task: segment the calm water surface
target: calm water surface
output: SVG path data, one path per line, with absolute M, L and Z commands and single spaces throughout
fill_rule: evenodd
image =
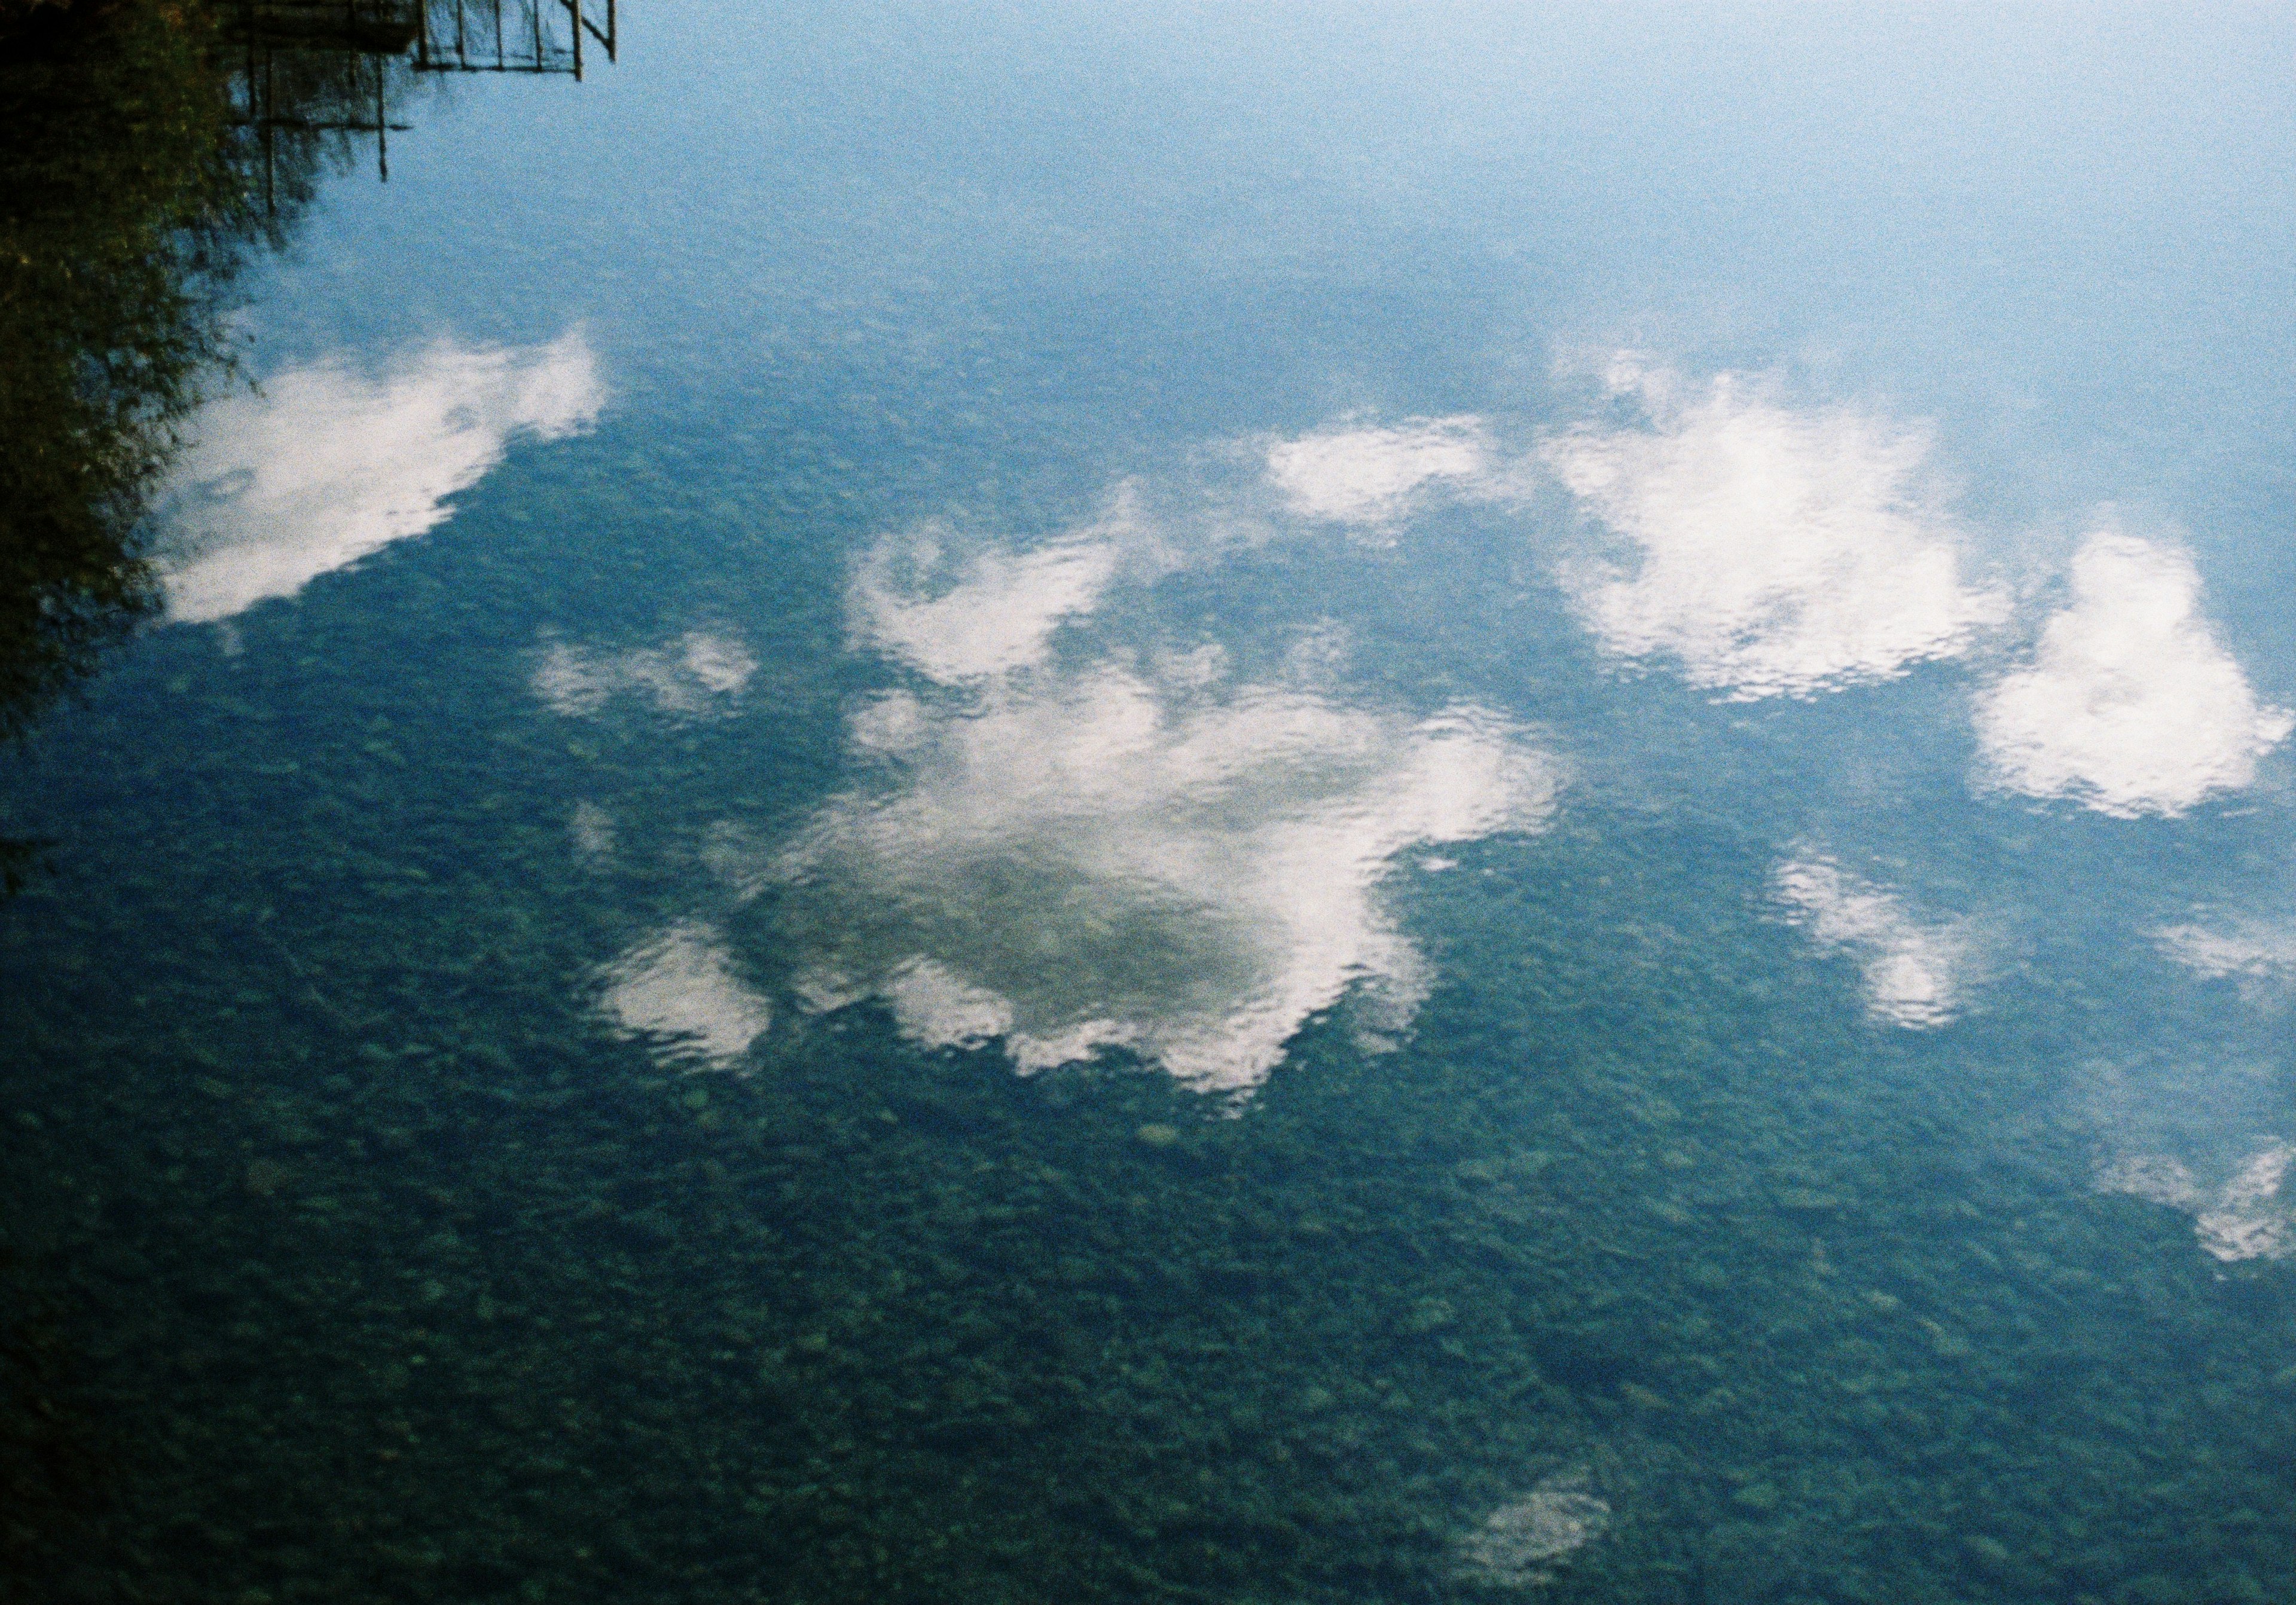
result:
M 771 7 L 628 4 L 613 68 L 455 85 L 391 135 L 390 183 L 340 176 L 246 291 L 252 378 L 199 414 L 159 515 L 167 609 L 0 771 L 0 829 L 55 844 L 0 920 L 4 1276 L 41 1331 L 54 1433 L 24 1599 L 280 1601 L 2054 1601 L 2164 1605 L 2296 1600 L 2296 31 L 2278 11 Z

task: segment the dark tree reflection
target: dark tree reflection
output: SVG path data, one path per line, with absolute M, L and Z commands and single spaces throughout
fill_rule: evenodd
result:
M 342 169 L 370 148 L 380 163 L 416 86 L 441 73 L 476 70 L 578 73 L 584 29 L 611 49 L 611 37 L 570 6 L 550 14 L 535 0 L 0 0 L 0 747 L 19 741 L 58 696 L 94 667 L 104 649 L 158 609 L 160 593 L 147 553 L 147 509 L 199 402 L 233 377 L 232 283 L 253 255 L 281 242 L 329 168 Z M 19 885 L 32 845 L 0 837 L 0 884 Z
M 228 361 L 225 291 L 246 249 L 276 225 L 251 204 L 210 14 L 177 0 L 113 0 L 110 3 L 36 5 L 8 20 L 0 49 L 0 738 L 17 738 L 53 695 L 91 666 L 95 652 L 153 603 L 153 585 L 136 541 L 146 497 L 170 459 L 181 423 Z
M 275 238 L 283 217 L 255 203 L 212 11 L 190 0 L 0 0 L 0 744 L 20 740 L 42 711 L 157 603 L 157 586 L 142 547 L 146 502 L 177 447 L 182 425 L 209 387 L 231 373 L 228 286 L 250 250 Z M 0 839 L 0 880 L 17 887 L 36 844 Z
M 152 506 L 200 403 L 236 379 L 235 285 L 245 266 L 283 239 L 326 173 L 375 152 L 427 73 L 467 70 L 576 71 L 583 12 L 547 16 L 533 0 L 0 0 L 0 749 L 20 742 L 48 708 L 162 602 L 150 553 Z M 22 1264 L 0 1249 L 0 1599 L 117 1597 L 105 1554 L 103 1494 L 140 1452 L 134 1426 L 90 1409 L 60 1306 L 27 1290 L 53 1278 L 53 1267 Z M 16 891 L 41 844 L 0 833 L 0 890 Z M 54 1590 L 25 1582 L 33 1576 L 68 1580 Z

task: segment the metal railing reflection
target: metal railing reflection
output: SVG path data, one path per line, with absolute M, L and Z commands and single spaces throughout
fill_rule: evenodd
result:
M 618 58 L 618 0 L 606 0 L 603 30 L 586 13 L 580 0 L 428 0 L 414 7 L 416 27 L 413 64 L 416 71 L 570 73 L 578 80 L 584 73 L 584 34 L 589 35 L 605 50 L 610 62 Z M 556 27 L 558 12 L 565 12 L 566 44 L 558 43 Z
M 373 135 L 379 178 L 389 181 L 389 134 L 411 130 L 403 111 L 423 76 L 475 72 L 584 77 L 586 35 L 613 62 L 619 56 L 619 0 L 605 0 L 603 24 L 584 0 L 242 0 L 227 15 L 226 32 L 234 53 L 233 122 L 255 134 L 267 210 L 276 211 L 283 170 L 306 171 L 324 149 L 346 165 L 352 136 Z

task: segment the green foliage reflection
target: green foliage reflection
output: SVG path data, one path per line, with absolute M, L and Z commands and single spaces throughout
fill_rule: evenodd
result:
M 275 38 L 253 8 L 187 0 L 0 0 L 0 744 L 21 738 L 58 695 L 94 668 L 102 651 L 157 609 L 160 591 L 147 552 L 149 502 L 176 454 L 188 416 L 234 369 L 231 284 L 256 250 L 278 244 L 315 190 L 322 164 L 349 160 L 345 101 L 378 105 L 386 69 L 379 58 L 360 66 L 356 41 L 319 55 Z M 0 889 L 16 889 L 36 844 L 0 838 Z M 259 61 L 262 116 L 253 115 Z
M 254 209 L 232 138 L 227 84 L 217 63 L 215 20 L 205 10 L 167 0 L 116 0 L 112 3 L 35 6 L 13 18 L 0 50 L 0 427 L 10 448 L 0 459 L 0 738 L 19 737 L 53 696 L 90 667 L 97 651 L 154 603 L 154 581 L 136 540 L 146 498 L 174 452 L 180 424 L 230 357 L 223 289 L 250 244 L 273 226 Z

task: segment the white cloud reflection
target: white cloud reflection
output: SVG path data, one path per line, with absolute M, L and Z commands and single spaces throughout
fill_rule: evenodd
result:
M 1321 521 L 1382 524 L 1403 513 L 1422 487 L 1447 484 L 1457 489 L 1473 485 L 1484 476 L 1490 456 L 1486 428 L 1479 417 L 1464 414 L 1436 419 L 1412 419 L 1393 426 L 1339 426 L 1271 444 L 1265 454 L 1268 473 L 1292 512 Z
M 595 862 L 611 860 L 615 852 L 619 829 L 613 816 L 603 808 L 587 799 L 577 802 L 569 823 L 570 835 L 577 853 L 585 859 Z
M 1580 617 L 1607 651 L 1626 659 L 1672 659 L 1690 683 L 1742 700 L 1810 694 L 1903 674 L 1915 663 L 1958 654 L 1975 634 L 2006 617 L 2004 598 L 1964 581 L 1956 528 L 1922 486 L 1931 441 L 1924 431 L 1847 408 L 1791 408 L 1741 376 L 1723 375 L 1702 389 L 1622 357 L 1612 368 L 1613 392 L 1639 401 L 1645 425 L 1585 424 L 1546 438 L 1539 453 L 1547 468 L 1622 546 L 1614 557 L 1576 565 L 1563 576 Z
M 606 651 L 555 643 L 546 649 L 529 682 L 537 696 L 555 713 L 574 717 L 594 716 L 618 697 L 635 696 L 663 713 L 688 719 L 728 712 L 758 668 L 757 659 L 740 640 L 720 633 L 696 629 L 665 647 Z
M 600 972 L 599 1006 L 622 1033 L 649 1040 L 663 1058 L 697 1069 L 730 1069 L 770 1024 L 771 1011 L 767 1000 L 743 982 L 717 929 L 704 921 L 687 919 L 633 946 Z
M 882 539 L 865 558 L 849 599 L 849 634 L 857 645 L 892 656 L 934 681 L 954 683 L 997 675 L 1037 661 L 1063 619 L 1093 611 L 1116 571 L 1129 520 L 1120 512 L 1108 522 L 1026 554 L 959 541 L 943 526 L 932 525 L 905 537 Z
M 448 498 L 477 483 L 502 460 L 510 439 L 523 432 L 547 440 L 582 431 L 593 423 L 604 400 L 596 362 L 578 331 L 545 345 L 516 348 L 439 340 L 371 373 L 341 358 L 330 358 L 272 376 L 257 394 L 236 390 L 203 407 L 194 423 L 195 437 L 172 478 L 163 511 L 171 530 L 161 562 L 170 618 L 184 622 L 222 621 L 265 600 L 294 596 L 311 580 L 433 528 L 449 516 Z
M 2098 1189 L 2140 1198 L 2190 1215 L 2202 1248 L 2219 1260 L 2296 1257 L 2296 1150 L 2288 1140 L 2288 1074 L 2280 1054 L 2263 1043 L 2195 1050 L 2181 1033 L 2152 1049 L 2083 1066 L 2077 1078 L 2087 1118 L 2099 1132 L 2100 1155 L 2095 1178 Z
M 2193 1215 L 2196 1237 L 2204 1250 L 2221 1261 L 2296 1257 L 2296 1199 L 2290 1196 L 2287 1183 L 2296 1166 L 2296 1147 L 2273 1140 L 2243 1155 L 2227 1174 L 2203 1181 L 2190 1166 L 2173 1157 L 2154 1153 L 2120 1154 L 2099 1166 L 2095 1182 L 2100 1191 L 2135 1197 Z
M 2259 702 L 2239 663 L 2218 643 L 2199 608 L 2200 577 L 2186 555 L 2131 536 L 2102 532 L 2090 537 L 2072 561 L 2070 604 L 2047 620 L 2031 664 L 1979 694 L 1973 711 L 1988 780 L 2001 788 L 2039 798 L 2066 798 L 2114 817 L 2179 815 L 2212 796 L 2250 785 L 2260 758 L 2296 728 L 2296 715 Z
M 1962 1009 L 1971 954 L 1967 938 L 1952 926 L 1921 921 L 1908 911 L 1900 897 L 1852 874 L 1830 857 L 1812 854 L 1788 859 L 1773 871 L 1773 890 L 1791 921 L 1805 929 L 1819 952 L 1848 954 L 1859 964 L 1867 1011 L 1876 1019 L 1907 1028 L 1930 1028 L 1949 1023 Z
M 912 568 L 883 552 L 862 566 L 849 602 L 857 633 L 939 681 L 872 701 L 850 721 L 852 750 L 885 765 L 884 781 L 834 798 L 769 867 L 803 962 L 796 990 L 817 1009 L 879 995 L 913 1040 L 938 1046 L 1000 1040 L 1021 1069 L 1036 1070 L 1124 1045 L 1204 1092 L 1242 1093 L 1262 1081 L 1301 1023 L 1359 986 L 1379 1026 L 1406 1024 L 1427 986 L 1425 962 L 1385 908 L 1377 887 L 1392 856 L 1410 847 L 1538 827 L 1552 810 L 1556 766 L 1497 718 L 1464 706 L 1423 719 L 1347 706 L 1315 678 L 1230 684 L 1218 654 L 1168 654 L 1146 667 L 1119 657 L 1062 669 L 1046 662 L 1049 626 L 1000 640 L 994 651 L 919 651 L 878 621 L 915 617 L 915 602 L 891 585 Z M 1056 619 L 1077 612 L 1076 547 L 1054 546 L 1060 561 L 978 560 L 931 604 L 963 613 L 1007 604 L 1024 620 Z
M 2296 926 L 2243 919 L 2227 924 L 2186 923 L 2161 927 L 2152 933 L 2157 946 L 2174 962 L 2205 979 L 2284 982 L 2296 980 Z
M 1521 1591 L 1552 1585 L 1575 1552 L 1601 1538 L 1611 1525 L 1612 1507 L 1594 1493 L 1595 1479 L 1589 1467 L 1577 1466 L 1548 1475 L 1525 1494 L 1499 1507 L 1456 1544 L 1456 1571 L 1462 1578 L 1486 1588 Z

